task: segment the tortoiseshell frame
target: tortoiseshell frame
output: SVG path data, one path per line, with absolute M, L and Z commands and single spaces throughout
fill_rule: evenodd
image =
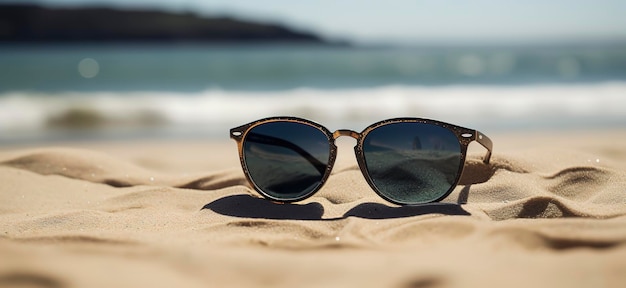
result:
M 468 146 L 472 141 L 476 141 L 488 150 L 483 160 L 484 164 L 489 164 L 492 152 L 493 146 L 491 139 L 479 131 L 462 127 L 447 123 L 434 120 L 419 118 L 397 118 L 380 121 L 369 126 L 360 133 L 351 130 L 341 129 L 332 133 L 325 127 L 315 122 L 301 118 L 281 116 L 261 119 L 235 128 L 230 129 L 230 137 L 237 142 L 240 161 L 245 175 L 248 181 L 254 189 L 266 198 L 273 201 L 285 203 L 300 201 L 309 197 L 316 193 L 324 184 L 330 175 L 336 159 L 337 152 L 337 148 L 334 142 L 338 138 L 342 136 L 347 136 L 356 139 L 357 143 L 354 149 L 359 167 L 363 175 L 370 186 L 380 197 L 392 203 L 400 205 L 410 205 L 421 204 L 440 201 L 447 197 L 456 187 L 462 175 L 466 157 Z M 386 196 L 379 191 L 370 177 L 366 165 L 363 149 L 363 142 L 367 135 L 373 130 L 382 126 L 394 123 L 407 123 L 424 123 L 439 126 L 448 129 L 453 132 L 459 141 L 461 149 L 461 157 L 456 179 L 451 187 L 447 192 L 437 199 L 428 202 L 412 203 L 407 203 L 399 202 Z M 245 161 L 245 157 L 243 147 L 244 142 L 249 131 L 256 126 L 272 122 L 286 122 L 297 123 L 310 126 L 319 130 L 326 135 L 329 145 L 329 154 L 328 165 L 319 185 L 309 193 L 299 197 L 291 199 L 279 199 L 265 193 L 254 182 L 251 178 Z

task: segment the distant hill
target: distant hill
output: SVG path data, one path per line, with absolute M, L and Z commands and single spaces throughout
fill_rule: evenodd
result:
M 35 5 L 0 4 L 0 42 L 51 42 L 60 43 L 83 42 L 282 42 L 327 43 L 320 37 L 310 33 L 295 31 L 280 25 L 249 22 L 225 17 L 203 17 L 189 13 L 173 13 L 154 10 L 122 10 L 107 8 L 48 8 Z

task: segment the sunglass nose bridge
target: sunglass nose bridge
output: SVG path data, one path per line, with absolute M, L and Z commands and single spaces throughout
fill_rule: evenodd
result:
M 351 137 L 357 140 L 361 137 L 360 133 L 350 130 L 345 129 L 341 129 L 336 131 L 333 134 L 333 139 L 337 140 L 336 139 L 342 136 L 346 136 Z

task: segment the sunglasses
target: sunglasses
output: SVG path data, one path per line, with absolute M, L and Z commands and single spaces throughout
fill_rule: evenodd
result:
M 492 151 L 492 142 L 487 136 L 475 130 L 433 120 L 416 118 L 400 118 L 381 121 L 366 128 L 360 133 L 350 130 L 339 130 L 332 132 L 317 123 L 304 119 L 292 117 L 274 117 L 259 120 L 231 129 L 229 136 L 237 142 L 239 155 L 244 174 L 253 188 L 268 199 L 280 202 L 293 202 L 303 200 L 318 191 L 329 177 L 336 158 L 337 148 L 334 142 L 338 137 L 347 136 L 356 139 L 355 154 L 361 171 L 371 188 L 381 197 L 390 202 L 401 205 L 421 204 L 440 201 L 449 195 L 455 188 L 462 174 L 469 142 L 476 141 L 488 150 L 482 162 L 488 165 Z

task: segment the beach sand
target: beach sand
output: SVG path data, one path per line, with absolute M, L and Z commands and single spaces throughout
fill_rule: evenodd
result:
M 609 131 L 524 132 L 490 135 L 494 143 L 494 154 L 490 166 L 479 161 L 484 152 L 478 144 L 473 144 L 464 175 L 458 188 L 442 203 L 402 208 L 385 202 L 369 188 L 355 162 L 350 139 L 338 141 L 339 157 L 329 181 L 316 195 L 298 204 L 276 204 L 262 199 L 248 187 L 240 167 L 234 141 L 73 143 L 59 144 L 52 147 L 5 147 L 0 149 L 0 287 L 368 287 L 626 287 L 626 129 Z

